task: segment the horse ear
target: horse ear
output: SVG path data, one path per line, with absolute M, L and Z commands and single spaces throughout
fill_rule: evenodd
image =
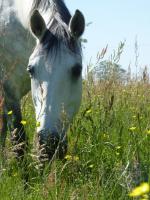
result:
M 45 22 L 43 18 L 40 14 L 38 10 L 34 10 L 31 16 L 30 21 L 30 27 L 32 32 L 35 37 L 36 35 L 36 38 L 40 39 L 43 35 L 43 34 L 46 30 L 46 26 Z
M 78 10 L 76 10 L 74 16 L 72 16 L 72 17 L 69 24 L 69 28 L 70 32 L 73 37 L 78 38 L 83 34 L 85 27 L 85 20 L 83 14 Z

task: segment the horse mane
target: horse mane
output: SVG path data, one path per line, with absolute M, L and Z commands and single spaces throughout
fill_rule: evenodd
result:
M 53 49 L 57 51 L 62 43 L 62 42 L 69 47 L 70 50 L 74 52 L 79 52 L 80 49 L 79 46 L 75 40 L 71 37 L 68 26 L 71 18 L 71 15 L 65 4 L 63 0 L 33 0 L 33 2 L 31 10 L 31 14 L 35 9 L 40 10 L 41 10 L 44 12 L 46 12 L 50 10 L 51 13 L 50 18 L 48 24 L 48 28 L 46 32 L 41 41 L 42 46 L 46 47 L 45 48 L 48 52 Z
M 31 12 L 36 9 L 40 9 L 44 11 L 46 11 L 50 8 L 52 13 L 52 17 L 53 17 L 57 15 L 59 16 L 59 20 L 60 19 L 67 24 L 69 24 L 69 23 L 71 16 L 71 15 L 65 4 L 63 0 L 43 0 L 45 1 L 41 0 L 33 0 L 32 9 L 31 7 Z

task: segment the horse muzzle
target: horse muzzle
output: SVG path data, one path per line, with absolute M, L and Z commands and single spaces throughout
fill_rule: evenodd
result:
M 38 139 L 39 147 L 45 148 L 44 149 L 44 154 L 46 154 L 48 158 L 48 160 L 55 158 L 63 159 L 65 156 L 67 152 L 67 139 L 66 134 L 62 133 L 60 134 L 56 132 L 51 132 L 44 130 L 40 130 L 42 131 L 38 132 Z

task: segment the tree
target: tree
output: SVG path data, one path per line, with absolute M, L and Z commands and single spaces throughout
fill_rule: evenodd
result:
M 95 80 L 108 80 L 112 79 L 120 81 L 125 81 L 126 79 L 126 70 L 124 70 L 121 66 L 121 65 L 114 63 L 110 61 L 104 60 L 106 61 L 103 61 L 99 63 L 94 67 L 93 72 Z

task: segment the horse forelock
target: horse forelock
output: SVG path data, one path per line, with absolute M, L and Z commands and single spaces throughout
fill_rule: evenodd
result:
M 36 9 L 44 11 L 42 12 L 47 12 L 50 10 L 51 13 L 48 24 L 47 23 L 48 28 L 45 33 L 40 43 L 48 53 L 50 50 L 54 50 L 56 53 L 61 48 L 59 48 L 62 43 L 68 47 L 71 51 L 76 53 L 81 51 L 80 46 L 71 36 L 69 30 L 69 24 L 71 17 L 71 15 L 65 4 L 63 0 L 44 0 L 46 1 L 38 0 L 34 0 L 33 3 L 31 11 L 31 13 Z
M 40 0 L 33 0 L 31 11 L 31 14 L 33 10 L 38 9 L 39 9 L 45 12 L 50 9 L 52 14 L 51 18 L 57 15 L 58 15 L 61 20 L 67 24 L 69 24 L 69 23 L 71 16 L 71 15 L 65 4 L 63 0 L 44 0 L 46 1 Z

